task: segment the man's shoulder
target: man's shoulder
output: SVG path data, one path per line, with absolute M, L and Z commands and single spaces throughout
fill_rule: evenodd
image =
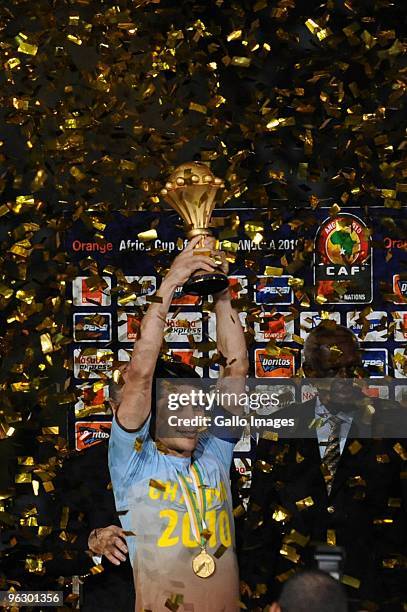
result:
M 306 418 L 311 417 L 313 418 L 315 410 L 315 398 L 313 398 L 304 402 L 294 402 L 283 407 L 278 409 L 278 410 L 270 415 L 273 418 Z
M 401 434 L 405 436 L 405 432 L 407 431 L 407 410 L 402 408 L 398 402 L 390 400 L 378 398 L 375 398 L 372 402 L 374 410 L 372 417 L 372 424 L 374 435 L 381 436 L 385 438 L 399 438 Z

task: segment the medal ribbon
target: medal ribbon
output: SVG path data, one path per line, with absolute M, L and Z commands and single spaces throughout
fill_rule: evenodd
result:
M 189 473 L 192 480 L 194 492 L 183 474 L 178 473 L 178 478 L 183 494 L 188 513 L 193 534 L 197 542 L 204 548 L 206 540 L 202 534 L 206 526 L 205 520 L 206 510 L 206 501 L 204 489 L 204 485 L 202 475 L 197 465 L 193 464 L 190 468 Z

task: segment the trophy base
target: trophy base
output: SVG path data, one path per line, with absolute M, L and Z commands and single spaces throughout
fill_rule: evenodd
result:
M 188 294 L 200 296 L 205 296 L 216 293 L 225 289 L 228 285 L 228 278 L 224 273 L 212 273 L 202 274 L 191 276 L 183 286 L 183 292 Z

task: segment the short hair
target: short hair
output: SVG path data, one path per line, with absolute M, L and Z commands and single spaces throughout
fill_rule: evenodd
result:
M 170 378 L 200 378 L 196 371 L 190 366 L 181 361 L 165 360 L 160 357 L 157 362 L 153 377 L 153 384 L 154 386 L 157 379 Z M 109 398 L 115 402 L 120 402 L 120 392 L 123 386 L 123 377 L 119 377 L 121 382 L 115 382 L 111 377 L 107 384 L 109 391 Z M 130 362 L 120 362 L 121 367 L 129 363 Z
M 313 359 L 322 344 L 327 340 L 345 336 L 349 338 L 357 350 L 359 350 L 359 344 L 356 336 L 350 329 L 331 320 L 323 320 L 318 326 L 311 330 L 305 341 L 303 351 L 304 349 L 304 361 L 309 364 Z
M 167 360 L 161 357 L 159 357 L 154 371 L 152 383 L 151 406 L 150 434 L 153 439 L 155 438 L 156 416 L 156 381 L 159 379 L 175 379 L 180 378 L 184 379 L 201 378 L 197 372 L 190 366 L 181 361 Z M 109 398 L 118 404 L 120 401 L 120 394 L 123 384 L 123 377 L 121 377 L 122 382 L 115 382 L 113 379 L 109 379 L 108 388 L 109 386 Z
M 347 612 L 348 609 L 346 595 L 344 590 L 340 583 L 334 579 L 328 574 L 318 570 L 300 571 L 296 574 L 285 583 L 280 597 L 278 602 L 282 612 Z

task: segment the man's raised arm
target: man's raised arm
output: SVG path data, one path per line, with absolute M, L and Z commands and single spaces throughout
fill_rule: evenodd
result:
M 228 288 L 215 296 L 215 304 L 217 347 L 218 351 L 223 357 L 220 367 L 220 377 L 246 377 L 248 369 L 248 360 L 247 351 L 243 328 L 236 310 L 232 307 L 229 289 Z
M 153 376 L 163 339 L 167 316 L 174 292 L 178 286 L 182 285 L 198 268 L 212 273 L 218 265 L 211 257 L 200 254 L 194 254 L 194 247 L 200 242 L 200 237 L 194 237 L 186 248 L 175 258 L 156 295 L 161 301 L 150 304 L 142 321 L 139 338 L 135 342 L 130 363 L 126 371 L 121 399 L 116 418 L 125 429 L 136 430 L 140 428 L 149 416 L 151 409 L 151 396 Z

